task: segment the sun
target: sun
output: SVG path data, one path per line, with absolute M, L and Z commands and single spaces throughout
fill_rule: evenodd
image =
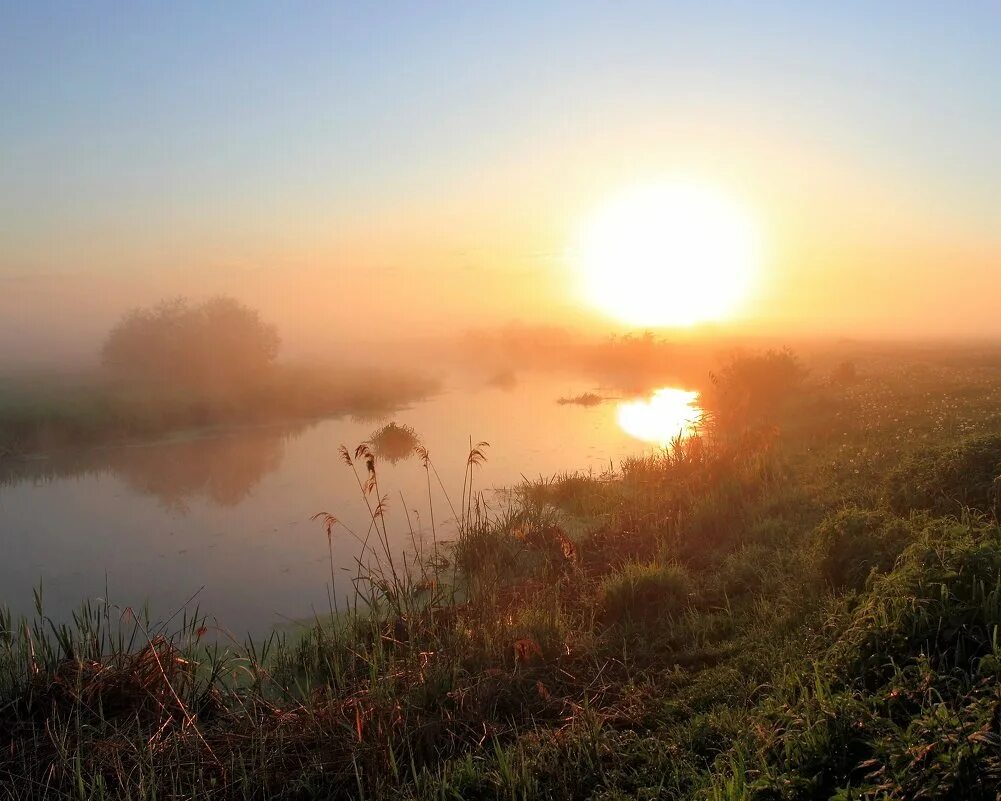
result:
M 625 324 L 648 327 L 684 326 L 728 319 L 747 297 L 760 264 L 758 233 L 750 216 L 737 203 L 710 188 L 689 183 L 667 182 L 631 188 L 610 199 L 586 220 L 574 245 L 572 258 L 579 273 L 585 301 Z

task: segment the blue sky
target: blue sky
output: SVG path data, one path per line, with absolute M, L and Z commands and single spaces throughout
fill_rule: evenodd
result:
M 683 151 L 689 140 L 671 133 L 701 123 L 713 129 L 722 160 L 776 158 L 752 143 L 771 140 L 829 159 L 830 172 L 858 173 L 906 198 L 920 197 L 922 226 L 939 215 L 970 243 L 994 249 L 1001 212 L 1001 4 L 995 2 L 687 3 L 591 2 L 559 3 L 66 3 L 9 1 L 0 5 L 0 271 L 10 293 L 35 276 L 137 274 L 161 277 L 180 259 L 190 266 L 227 261 L 274 262 L 288 243 L 326 253 L 333 238 L 417 208 L 463 207 L 467 196 L 490 200 L 505 235 L 517 236 L 518 208 L 533 204 L 532 190 L 490 189 L 497 166 L 557 163 L 582 142 L 605 164 L 644 166 Z M 658 138 L 640 131 L 663 131 L 663 154 L 633 153 L 639 141 L 654 150 Z M 557 175 L 569 187 L 568 171 L 589 169 L 578 162 Z M 483 214 L 469 221 L 470 232 L 483 228 Z

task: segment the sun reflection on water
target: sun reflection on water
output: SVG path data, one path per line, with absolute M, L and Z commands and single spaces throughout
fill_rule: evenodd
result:
M 697 392 L 674 388 L 661 388 L 654 391 L 650 397 L 619 403 L 617 409 L 617 422 L 621 429 L 637 439 L 664 447 L 677 437 L 692 436 L 704 413 L 697 403 L 699 396 Z

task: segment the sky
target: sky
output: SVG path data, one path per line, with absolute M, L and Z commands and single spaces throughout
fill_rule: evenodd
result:
M 514 322 L 600 329 L 618 324 L 582 301 L 568 243 L 593 210 L 625 185 L 681 178 L 714 187 L 747 208 L 762 236 L 762 259 L 753 289 L 726 325 L 737 330 L 863 336 L 1001 337 L 1001 47 L 1001 4 L 993 2 L 721 2 L 151 3 L 7 1 L 0 4 L 0 351 L 80 355 L 95 351 L 104 332 L 124 310 L 169 296 L 227 293 L 259 308 L 279 325 L 290 348 L 307 350 L 374 337 L 417 337 Z

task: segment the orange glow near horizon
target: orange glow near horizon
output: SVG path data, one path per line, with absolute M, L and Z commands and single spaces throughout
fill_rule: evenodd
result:
M 625 191 L 602 206 L 585 223 L 572 257 L 581 277 L 583 293 L 588 303 L 623 323 L 640 326 L 690 326 L 698 323 L 728 320 L 747 297 L 759 268 L 759 246 L 757 230 L 744 210 L 724 196 L 697 184 L 674 182 L 639 187 Z
M 663 447 L 667 446 L 676 438 L 689 436 L 694 433 L 703 413 L 697 404 L 699 397 L 697 392 L 674 388 L 660 388 L 649 397 L 620 403 L 617 408 L 617 422 L 621 429 L 634 438 Z

